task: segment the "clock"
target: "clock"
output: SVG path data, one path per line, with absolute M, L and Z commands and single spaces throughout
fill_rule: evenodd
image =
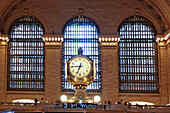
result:
M 90 58 L 83 55 L 82 56 L 83 51 L 81 47 L 78 50 L 78 55 L 71 58 L 67 61 L 66 66 L 66 74 L 68 82 L 69 82 L 74 86 L 75 92 L 74 96 L 67 100 L 68 103 L 93 103 L 93 99 L 89 98 L 86 93 L 86 89 L 89 84 L 93 82 L 95 78 L 96 72 L 95 64 Z
M 75 56 L 68 60 L 67 64 L 66 65 L 66 69 L 67 79 L 70 83 L 74 85 L 81 84 L 87 85 L 91 83 L 94 80 L 96 72 L 95 67 L 95 65 L 93 61 L 89 58 L 85 56 L 81 55 L 76 55 L 78 56 Z
M 88 76 L 91 71 L 91 63 L 87 58 L 81 57 L 77 57 L 73 59 L 72 59 L 69 64 L 69 70 L 72 75 L 78 78 L 82 78 Z

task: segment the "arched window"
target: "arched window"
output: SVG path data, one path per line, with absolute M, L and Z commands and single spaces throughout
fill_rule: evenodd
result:
M 74 89 L 72 85 L 67 81 L 65 73 L 65 65 L 68 60 L 69 59 L 74 56 L 77 55 L 78 55 L 78 48 L 81 47 L 82 47 L 83 51 L 83 55 L 84 55 L 90 58 L 94 61 L 96 66 L 97 72 L 94 82 L 87 87 L 87 91 L 100 92 L 101 90 L 101 83 L 100 64 L 100 49 L 98 39 L 98 35 L 99 31 L 97 26 L 94 21 L 87 17 L 81 16 L 70 19 L 66 24 L 63 30 L 64 35 L 64 39 L 62 51 L 62 91 L 67 92 L 74 91 Z
M 17 19 L 12 23 L 9 29 L 9 33 L 10 39 L 8 45 L 8 80 L 7 84 L 8 90 L 29 91 L 44 91 L 44 81 L 45 77 L 44 74 L 45 69 L 44 60 L 44 43 L 41 36 L 44 32 L 44 29 L 42 24 L 36 19 L 32 17 L 28 16 L 24 16 Z
M 119 43 L 119 92 L 122 93 L 158 93 L 159 91 L 159 84 L 158 71 L 157 50 L 157 46 L 155 41 L 156 31 L 154 26 L 148 19 L 141 16 L 133 16 L 126 19 L 120 24 L 118 34 L 122 35 L 121 39 Z

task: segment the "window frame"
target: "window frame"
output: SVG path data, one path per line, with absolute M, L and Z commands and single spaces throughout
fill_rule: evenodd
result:
M 142 16 L 135 15 L 127 18 L 120 24 L 118 30 L 118 34 L 121 35 L 121 28 L 124 29 L 129 29 L 127 30 L 134 29 L 130 32 L 131 31 L 124 31 L 124 33 L 121 39 L 120 40 L 118 50 L 118 55 L 119 61 L 118 59 L 119 79 L 119 93 L 159 93 L 159 83 L 158 64 L 158 55 L 157 44 L 155 38 L 156 34 L 157 34 L 156 30 L 154 26 L 150 20 Z M 141 65 L 139 63 L 139 65 L 135 62 L 139 62 L 140 60 L 134 60 L 132 59 L 132 65 L 128 65 L 131 61 L 127 59 L 126 61 L 126 57 L 133 58 L 135 56 L 131 53 L 137 52 L 134 54 L 138 54 L 136 57 L 136 58 L 143 57 L 141 56 L 144 55 L 143 58 L 148 57 L 148 59 L 146 59 L 149 63 L 145 62 L 145 60 L 141 60 Z M 136 23 L 136 26 L 140 26 L 140 23 L 142 27 L 149 27 L 145 30 L 150 30 L 145 33 L 142 33 L 145 31 L 141 31 L 145 28 L 135 28 L 131 27 L 130 29 L 130 26 L 135 26 Z M 152 44 L 155 46 L 153 48 L 149 47 L 149 41 L 146 41 L 147 40 L 143 38 L 145 38 L 149 39 L 149 35 L 153 37 L 149 40 L 152 40 Z M 152 57 L 152 55 L 150 54 L 155 54 L 154 57 L 155 64 L 151 65 Z M 124 64 L 126 65 L 121 65 L 122 61 L 120 57 L 122 57 L 120 56 L 124 57 L 126 63 Z M 148 66 L 146 75 L 144 75 L 144 71 L 142 74 L 143 69 Z M 149 67 L 153 66 L 154 68 L 155 69 L 152 68 L 155 72 L 153 74 L 148 72 L 152 69 Z M 142 73 L 137 73 L 137 71 L 135 70 L 138 65 L 141 72 Z M 131 56 L 123 55 L 125 56 L 121 55 L 123 54 L 127 54 L 127 49 L 129 49 L 129 51 L 128 55 L 130 55 Z M 150 48 L 154 53 L 150 53 L 148 56 L 149 50 Z M 129 72 L 129 68 L 130 70 L 132 66 L 132 71 L 135 73 L 133 73 Z M 123 42 L 122 40 L 127 41 L 126 42 L 123 47 Z M 136 45 L 136 49 L 133 43 L 137 43 L 138 47 Z M 134 31 L 138 29 L 143 29 L 138 31 Z M 128 47 L 126 46 L 133 46 L 132 48 Z M 141 47 L 145 44 L 146 47 Z M 132 87 L 135 87 L 135 85 L 137 86 L 136 89 Z M 145 40 L 146 42 L 142 45 L 142 44 Z M 136 38 L 139 38 L 139 42 L 137 42 L 138 39 Z M 126 52 L 123 53 L 123 48 L 125 52 L 126 51 Z M 125 46 L 125 44 L 130 44 Z M 127 68 L 122 68 L 123 66 Z M 150 78 L 153 79 L 149 81 Z M 149 89 L 149 84 L 151 85 Z M 127 39 L 125 40 L 125 38 L 129 38 Z M 140 48 L 138 48 L 139 46 L 140 44 Z M 147 33 L 148 33 L 152 33 L 150 34 L 148 34 Z M 126 36 L 129 35 L 130 37 Z M 139 54 L 143 54 L 142 55 L 139 55 Z M 134 65 L 135 67 L 135 68 L 133 67 Z M 122 72 L 125 71 L 125 73 Z M 146 35 L 148 36 L 144 36 L 145 35 Z M 132 41 L 131 43 L 129 42 Z M 123 70 L 120 69 L 125 69 Z M 139 76 L 136 75 L 141 75 Z M 129 78 L 130 76 L 130 80 Z M 136 78 L 137 76 L 137 80 Z M 148 83 L 148 87 L 147 85 Z M 143 90 L 142 88 L 143 86 Z
M 65 32 L 66 28 L 71 26 L 72 25 L 76 25 L 73 28 L 77 29 L 72 33 L 74 34 L 75 33 L 76 35 L 77 31 L 75 31 L 80 29 L 76 28 L 78 29 L 74 28 L 77 27 L 84 27 L 83 25 L 87 26 L 89 25 L 90 27 L 90 25 L 94 26 L 97 34 L 98 34 L 96 39 L 94 39 L 93 44 L 97 42 L 98 46 L 99 47 L 95 47 L 98 49 L 98 55 L 96 55 L 98 60 L 98 64 L 97 62 L 98 68 L 98 73 L 97 71 L 98 75 L 97 74 L 98 78 L 98 81 L 95 77 L 95 79 L 92 84 L 95 84 L 96 82 L 96 88 L 98 84 L 98 88 L 94 89 L 88 89 L 87 87 L 87 92 L 101 92 L 101 61 L 100 52 L 101 54 L 100 49 L 100 44 L 98 40 L 98 37 L 100 32 L 98 26 L 95 22 L 96 21 L 94 21 L 88 17 L 84 16 L 78 16 L 74 17 L 68 20 L 63 28 L 64 42 L 62 44 L 62 92 L 74 92 L 74 88 L 73 85 L 70 84 L 65 77 L 64 71 L 65 69 L 65 63 L 67 63 L 63 60 L 65 60 L 65 53 L 64 55 L 65 50 L 63 49 L 68 48 L 64 45 L 66 42 L 66 40 L 68 44 L 70 40 L 71 42 L 72 40 L 68 38 L 68 41 L 65 36 Z M 80 43 L 80 39 L 81 40 L 82 40 L 82 43 L 87 43 L 88 39 L 83 38 L 85 37 L 78 39 L 76 39 L 77 37 L 75 36 L 75 41 L 79 41 L 76 43 Z M 74 56 L 78 55 L 78 48 L 73 50 L 76 51 L 75 54 L 69 55 L 69 58 L 66 58 L 67 60 Z M 65 87 L 68 87 L 64 85 L 71 85 L 71 89 Z M 84 56 L 90 57 L 93 55 L 86 55 Z M 84 51 L 83 54 L 83 56 L 85 52 L 86 54 L 86 50 L 82 50 Z M 90 87 L 92 87 L 91 83 L 89 86 Z M 86 32 L 84 31 L 78 31 L 81 32 Z M 79 25 L 79 24 L 83 24 L 81 25 L 83 26 Z M 89 21 L 89 23 L 86 22 Z M 93 58 L 95 57 L 91 58 L 94 60 Z M 81 19 L 82 17 L 82 21 Z M 79 23 L 78 22 L 79 20 Z
M 8 44 L 8 52 L 7 75 L 7 91 L 45 91 L 45 44 L 43 40 L 41 35 L 45 34 L 45 30 L 43 24 L 37 19 L 31 16 L 23 16 L 14 20 L 12 24 L 10 25 L 8 33 L 10 37 Z M 18 59 L 18 62 L 14 63 L 14 70 L 17 70 L 15 71 L 11 71 L 12 67 L 11 58 L 13 58 L 14 62 Z M 12 88 L 11 84 L 13 83 L 10 82 L 13 82 L 14 86 L 16 85 L 16 87 Z M 12 50 L 12 44 L 11 46 L 12 42 L 14 46 L 14 50 Z M 11 51 L 13 51 L 17 54 L 13 55 Z M 14 31 L 15 28 L 18 28 L 18 30 Z M 31 66 L 36 66 L 33 68 L 29 67 Z M 21 69 L 22 66 L 20 65 L 25 65 Z M 11 76 L 9 75 L 13 76 L 15 77 L 9 77 Z M 15 45 L 19 45 L 18 47 Z M 22 50 L 23 48 L 23 52 L 21 52 Z M 32 24 L 32 29 L 31 27 Z M 20 37 L 22 38 L 17 38 Z M 23 77 L 25 76 L 26 78 Z

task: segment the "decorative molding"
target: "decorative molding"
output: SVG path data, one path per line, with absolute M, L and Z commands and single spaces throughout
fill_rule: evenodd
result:
M 78 15 L 80 16 L 84 15 L 84 9 L 82 8 L 78 8 Z
M 117 43 L 115 42 L 110 43 L 106 42 L 102 43 L 101 42 L 101 46 L 117 46 Z
M 167 44 L 168 46 L 170 43 L 170 39 L 168 39 Z
M 156 41 L 159 45 L 161 47 L 170 47 L 170 33 L 165 34 L 167 35 L 157 35 L 156 37 Z
M 102 47 L 108 47 L 106 48 L 111 47 L 116 47 L 119 41 L 120 41 L 121 35 L 99 35 L 99 39 L 98 39 L 101 44 Z
M 157 35 L 156 38 L 156 42 L 168 41 L 170 38 L 170 33 L 166 34 L 165 36 L 163 35 Z
M 61 47 L 62 46 L 62 42 L 64 41 L 63 35 L 55 35 L 51 34 L 49 35 L 42 35 L 42 38 L 45 43 L 45 46 L 49 49 L 57 49 Z
M 164 36 L 162 35 L 158 35 L 156 37 L 155 36 L 156 42 L 163 41 L 164 40 Z
M 46 42 L 63 42 L 64 40 L 63 35 L 42 35 L 43 41 Z
M 98 37 L 99 42 L 119 42 L 121 37 L 121 35 L 99 35 L 99 39 Z
M 0 41 L 4 41 L 8 42 L 9 40 L 9 36 L 6 34 L 1 34 L 0 32 Z

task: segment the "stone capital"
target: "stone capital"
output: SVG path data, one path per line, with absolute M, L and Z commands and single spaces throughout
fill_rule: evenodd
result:
M 101 34 L 103 35 L 99 35 L 99 39 L 98 39 L 101 44 L 102 47 L 113 47 L 117 46 L 119 41 L 120 41 L 121 35 L 115 35 L 105 34 Z
M 1 34 L 0 32 L 0 46 L 6 46 L 8 41 L 9 41 L 9 36 L 6 34 Z
M 62 45 L 63 40 L 64 41 L 63 35 L 55 35 L 52 34 L 48 35 L 42 35 L 42 38 L 45 43 L 45 46 L 48 47 L 61 47 Z
M 156 43 L 157 42 L 159 46 L 164 46 L 169 47 L 170 41 L 170 33 L 169 33 L 165 35 L 157 35 L 155 39 L 156 39 Z

